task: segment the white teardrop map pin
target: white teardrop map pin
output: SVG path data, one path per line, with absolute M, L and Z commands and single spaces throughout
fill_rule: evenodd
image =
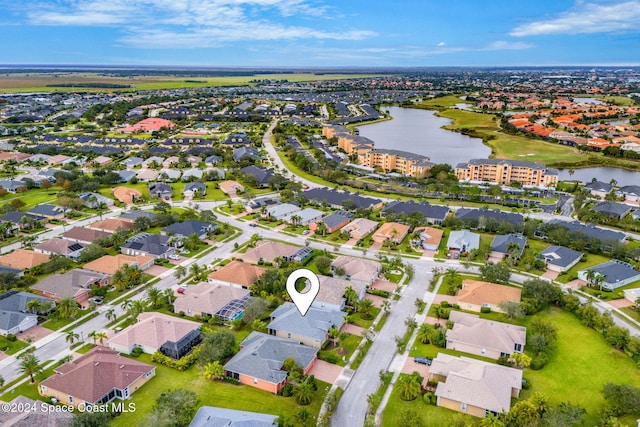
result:
M 298 269 L 291 273 L 287 279 L 286 288 L 287 291 L 302 316 L 304 317 L 318 294 L 320 287 L 319 280 L 315 273 L 307 269 Z M 304 293 L 298 292 L 296 288 L 296 281 L 301 278 L 306 278 L 309 285 Z

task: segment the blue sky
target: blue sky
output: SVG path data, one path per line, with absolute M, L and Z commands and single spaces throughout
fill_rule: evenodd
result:
M 373 67 L 399 66 L 608 65 L 640 65 L 640 0 L 539 0 L 524 2 L 501 0 L 368 0 L 0 0 L 0 63 L 15 64 L 182 65 L 272 67 L 354 66 Z

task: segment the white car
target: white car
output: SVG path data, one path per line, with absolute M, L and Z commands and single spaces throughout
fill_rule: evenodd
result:
M 172 260 L 180 260 L 181 258 L 180 256 L 176 254 L 171 254 L 173 255 L 169 255 L 168 258 Z

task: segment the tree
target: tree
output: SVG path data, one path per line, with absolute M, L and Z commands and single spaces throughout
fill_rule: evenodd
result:
M 431 344 L 435 336 L 436 332 L 435 328 L 431 324 L 423 323 L 418 329 L 417 336 L 416 334 L 416 339 L 423 344 Z
M 307 405 L 311 403 L 314 393 L 313 386 L 307 379 L 296 386 L 293 390 L 293 394 L 295 397 L 298 404 L 303 405 Z
M 322 274 L 328 274 L 330 270 L 330 268 L 332 261 L 329 257 L 324 255 L 320 255 L 315 258 L 315 262 L 319 272 Z
M 218 380 L 224 378 L 225 374 L 225 370 L 223 365 L 217 361 L 206 363 L 204 371 L 204 377 L 208 380 L 212 381 L 213 380 Z
M 446 270 L 446 271 L 444 275 L 446 283 L 450 286 L 454 285 L 459 278 L 460 274 L 458 270 L 452 267 L 451 267 Z
M 582 418 L 586 411 L 583 407 L 565 402 L 563 402 L 558 405 L 553 406 L 546 411 L 542 418 L 542 420 L 545 426 L 554 427 L 561 427 L 579 425 L 583 424 Z
M 154 427 L 183 427 L 189 425 L 196 411 L 199 402 L 196 393 L 190 390 L 180 389 L 175 389 L 161 394 L 157 399 L 152 411 L 146 421 L 145 426 Z
M 79 339 L 79 334 L 74 332 L 75 331 L 68 331 L 66 334 L 65 339 L 68 343 L 72 345 L 76 341 Z
M 606 401 L 614 416 L 623 416 L 631 414 L 637 415 L 640 411 L 640 388 L 627 384 L 622 384 L 606 383 L 603 387 L 603 394 Z
M 523 317 L 524 313 L 522 309 L 521 304 L 515 301 L 503 301 L 499 303 L 499 307 L 505 314 L 510 320 L 519 319 Z
M 246 305 L 244 310 L 243 317 L 244 322 L 248 324 L 252 323 L 254 320 L 258 320 L 262 318 L 265 312 L 269 306 L 269 302 L 264 299 L 257 297 L 250 300 Z
M 482 276 L 482 280 L 493 283 L 508 284 L 511 273 L 509 266 L 505 263 L 501 262 L 496 264 L 490 262 L 480 267 L 480 271 Z
M 185 277 L 187 272 L 185 267 L 181 265 L 180 265 L 176 267 L 174 273 L 174 278 L 179 281 L 181 278 Z
M 71 422 L 70 427 L 109 427 L 111 421 L 116 415 L 115 413 L 107 412 L 99 412 L 83 411 L 75 414 Z
M 514 363 L 515 366 L 522 369 L 525 369 L 529 367 L 531 363 L 531 359 L 530 357 L 523 353 L 514 352 L 510 357 L 509 360 Z
M 162 292 L 157 288 L 155 287 L 150 287 L 147 291 L 147 299 L 152 308 L 158 308 L 161 306 L 161 302 L 163 298 Z
M 630 337 L 629 330 L 625 328 L 616 325 L 612 325 L 606 330 L 606 334 L 605 338 L 609 344 L 620 350 L 624 349 L 627 345 L 629 341 Z
M 63 320 L 75 318 L 79 312 L 79 307 L 77 302 L 71 297 L 65 297 L 60 300 L 56 307 L 55 313 L 58 318 Z
M 42 308 L 42 304 L 39 300 L 35 299 L 28 301 L 26 305 L 27 310 L 34 314 L 37 314 Z
M 531 279 L 523 283 L 522 288 L 522 297 L 525 302 L 525 310 L 528 314 L 532 314 L 541 310 L 547 307 L 551 304 L 561 300 L 563 296 L 563 294 L 560 288 L 552 283 L 542 279 Z
M 483 427 L 505 427 L 504 423 L 499 417 L 495 415 L 491 412 L 489 412 L 486 417 L 481 420 L 480 422 L 480 426 Z
M 37 358 L 33 353 L 30 352 L 20 356 L 20 361 L 19 368 L 20 372 L 24 374 L 29 375 L 31 384 L 35 382 L 34 376 L 38 374 L 42 371 L 39 360 Z
M 217 361 L 221 363 L 234 354 L 236 345 L 234 333 L 224 330 L 220 330 L 209 334 L 204 334 L 202 345 L 197 361 L 200 366 L 204 366 L 208 363 Z
M 401 399 L 407 401 L 415 400 L 419 396 L 421 392 L 421 385 L 416 376 L 412 375 L 405 375 L 400 376 L 397 381 L 396 385 Z
M 102 344 L 103 346 L 104 340 L 108 338 L 106 333 L 104 332 L 95 332 L 94 330 L 93 335 L 94 344 L 98 341 L 99 341 L 101 346 Z
M 101 257 L 105 255 L 105 251 L 99 244 L 91 243 L 83 249 L 80 255 L 80 262 L 85 263 L 92 261 Z
M 372 300 L 367 298 L 359 301 L 357 305 L 357 310 L 361 315 L 364 319 L 371 319 L 373 316 L 373 311 L 375 307 Z
M 325 236 L 328 230 L 328 229 L 325 223 L 321 221 L 317 223 L 316 234 L 321 234 L 319 235 Z
M 357 293 L 353 288 L 352 286 L 349 286 L 345 288 L 345 292 L 346 304 L 352 307 L 354 307 L 359 298 Z
M 105 317 L 107 320 L 107 321 L 111 322 L 115 321 L 116 317 L 117 317 L 114 309 L 112 308 L 106 311 L 105 316 Z

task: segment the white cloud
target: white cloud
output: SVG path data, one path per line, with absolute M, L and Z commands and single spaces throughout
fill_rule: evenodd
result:
M 375 36 L 376 32 L 363 30 L 343 30 L 341 26 L 335 31 L 324 29 L 312 28 L 312 24 L 319 24 L 318 18 L 327 15 L 328 6 L 318 4 L 318 0 L 109 0 L 59 0 L 54 4 L 30 3 L 31 7 L 25 7 L 28 20 L 31 24 L 57 26 L 108 26 L 117 28 L 123 33 L 118 42 L 128 45 L 143 48 L 189 48 L 216 47 L 233 41 L 262 40 L 310 39 L 359 40 Z M 310 25 L 288 25 L 281 21 L 291 16 L 301 23 L 306 20 Z
M 521 50 L 528 49 L 533 47 L 533 45 L 529 43 L 520 42 L 500 41 L 495 41 L 488 44 L 479 50 Z
M 547 20 L 541 20 L 521 25 L 512 30 L 510 35 L 517 37 L 553 34 L 607 33 L 634 30 L 640 25 L 640 1 L 633 0 L 614 4 L 578 3 L 570 10 L 562 13 L 557 17 Z
M 442 47 L 446 46 L 446 43 L 442 41 L 437 44 L 438 47 Z

